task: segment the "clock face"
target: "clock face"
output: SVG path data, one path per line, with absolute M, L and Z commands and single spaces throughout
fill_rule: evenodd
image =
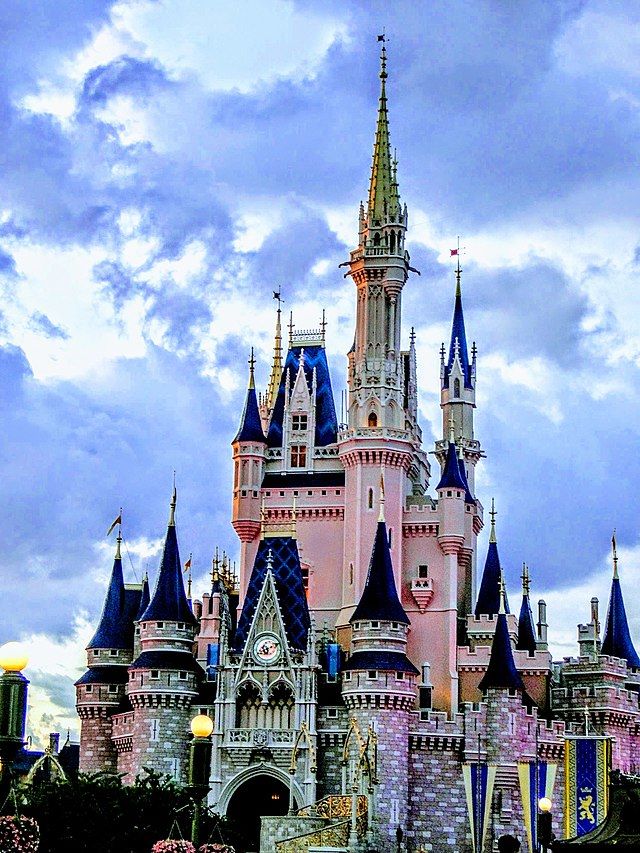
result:
M 266 633 L 257 637 L 253 646 L 253 654 L 256 660 L 262 664 L 271 664 L 277 661 L 281 653 L 281 644 L 279 638 L 272 634 Z

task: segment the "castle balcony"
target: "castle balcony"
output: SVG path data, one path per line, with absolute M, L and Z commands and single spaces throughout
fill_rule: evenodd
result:
M 340 442 L 354 437 L 361 438 L 377 439 L 381 438 L 388 439 L 393 439 L 405 441 L 411 441 L 411 433 L 407 430 L 382 427 L 359 427 L 357 428 L 351 428 L 340 430 L 338 434 L 338 441 Z
M 250 747 L 276 749 L 286 749 L 290 751 L 298 734 L 297 730 L 272 730 L 256 728 L 236 728 L 225 731 L 223 746 L 230 749 Z
M 420 613 L 424 613 L 431 602 L 434 594 L 433 581 L 431 578 L 416 578 L 411 580 L 411 593 L 413 598 L 419 609 Z

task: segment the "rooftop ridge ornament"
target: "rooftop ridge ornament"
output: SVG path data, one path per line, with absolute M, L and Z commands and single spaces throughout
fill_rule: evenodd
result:
M 495 509 L 495 500 L 492 496 L 490 515 L 491 522 L 489 542 L 492 543 L 497 543 L 495 525 L 495 520 L 497 513 Z
M 170 505 L 170 510 L 168 526 L 175 527 L 175 513 L 177 502 L 176 475 L 175 469 L 173 475 L 173 488 L 171 500 Z
M 614 528 L 611 541 L 612 543 L 613 570 L 613 578 L 616 579 L 619 577 L 618 570 L 618 561 L 616 539 L 616 529 Z

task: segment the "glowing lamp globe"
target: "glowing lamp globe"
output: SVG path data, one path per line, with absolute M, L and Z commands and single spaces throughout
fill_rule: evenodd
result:
M 24 646 L 20 643 L 15 641 L 11 641 L 0 647 L 0 666 L 6 672 L 20 672 L 25 668 L 28 662 L 28 655 Z
M 541 812 L 546 813 L 550 812 L 552 808 L 552 803 L 550 799 L 545 796 L 538 801 L 538 805 Z
M 205 738 L 209 737 L 213 730 L 213 721 L 208 715 L 200 714 L 192 719 L 191 724 L 191 730 L 194 737 Z

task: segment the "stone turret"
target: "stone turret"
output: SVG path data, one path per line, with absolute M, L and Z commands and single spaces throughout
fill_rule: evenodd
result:
M 376 827 L 382 849 L 389 849 L 394 842 L 397 825 L 406 823 L 408 792 L 408 744 L 409 716 L 416 700 L 416 676 L 420 673 L 406 656 L 409 620 L 398 597 L 384 517 L 384 497 L 382 492 L 380 513 L 366 583 L 360 600 L 351 618 L 352 633 L 351 652 L 344 669 L 342 695 L 350 714 L 362 732 L 372 728 L 377 734 L 379 763 L 378 772 L 379 786 L 375 795 Z
M 134 641 L 134 619 L 140 602 L 141 590 L 140 586 L 125 586 L 121 558 L 121 533 L 119 529 L 114 561 L 100 622 L 96 631 L 87 647 L 87 671 L 76 683 L 76 708 L 81 721 L 81 750 L 80 769 L 84 772 L 95 772 L 99 770 L 117 770 L 117 755 L 111 739 L 112 731 L 111 717 L 121 709 L 124 700 L 127 680 L 127 669 L 132 660 Z
M 192 652 L 197 622 L 188 604 L 185 593 L 175 525 L 176 491 L 174 486 L 168 527 L 156 585 L 150 601 L 139 621 L 141 652 L 129 667 L 128 696 L 135 713 L 133 727 L 133 752 L 130 765 L 130 776 L 135 776 L 146 765 L 170 774 L 176 781 L 187 781 L 188 743 L 192 701 L 197 697 L 199 685 L 204 678 L 204 672 L 195 659 Z

